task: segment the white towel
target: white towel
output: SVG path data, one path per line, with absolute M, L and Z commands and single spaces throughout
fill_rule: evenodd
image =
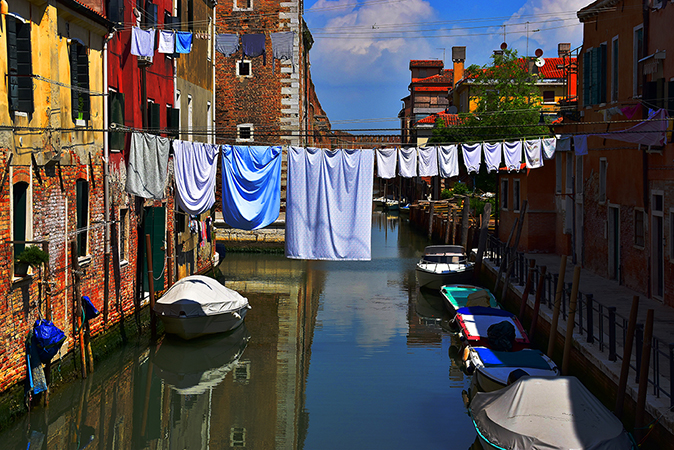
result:
M 374 153 L 372 149 L 356 150 L 326 150 L 322 149 L 290 147 L 288 151 L 288 167 L 286 217 L 286 257 L 296 259 L 339 260 L 371 260 L 372 191 L 374 168 Z
M 376 149 L 376 156 L 377 172 L 379 177 L 385 179 L 390 179 L 395 178 L 395 174 L 397 159 L 397 149 L 393 148 L 387 148 L 383 149 Z
M 154 29 L 144 30 L 137 27 L 132 27 L 131 47 L 130 52 L 132 55 L 139 56 L 150 57 L 154 56 L 154 43 L 155 31 Z
M 425 177 L 438 175 L 438 163 L 437 148 L 433 146 L 434 147 L 418 147 L 418 166 L 419 176 L 423 176 Z
M 173 140 L 174 162 L 174 172 L 178 195 L 178 203 L 182 210 L 191 215 L 198 215 L 210 209 L 215 202 L 215 191 L 217 167 L 217 156 L 219 152 L 219 145 L 207 144 L 196 142 Z
M 442 178 L 451 178 L 459 175 L 458 146 L 454 144 L 446 146 L 442 146 L 438 148 L 439 162 L 439 173 Z
M 399 168 L 399 173 L 401 177 L 408 178 L 417 177 L 417 148 L 401 148 L 398 150 Z
M 515 142 L 505 142 L 503 147 L 504 153 L 505 164 L 509 172 L 510 171 L 519 171 L 521 166 L 522 158 L 522 141 L 517 141 Z
M 543 166 L 543 162 L 541 144 L 541 139 L 535 139 L 533 140 L 527 140 L 524 142 L 524 146 L 526 162 L 526 168 L 531 169 L 539 168 Z
M 556 151 L 557 139 L 554 137 L 550 138 L 546 138 L 541 140 L 542 150 L 544 159 L 553 159 Z
M 159 35 L 158 52 L 160 53 L 171 54 L 175 53 L 175 35 L 173 31 L 160 30 Z
M 498 171 L 502 158 L 502 143 L 484 143 L 483 146 L 485 161 L 487 167 L 487 172 Z
M 461 144 L 464 162 L 468 173 L 475 172 L 479 172 L 481 161 L 482 146 L 481 142 L 476 144 Z

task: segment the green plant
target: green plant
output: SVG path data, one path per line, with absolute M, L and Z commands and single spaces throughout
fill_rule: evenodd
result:
M 455 183 L 452 189 L 452 194 L 455 196 L 468 194 L 469 190 L 468 186 L 464 183 L 458 182 L 456 183 Z
M 22 263 L 27 264 L 33 267 L 37 267 L 49 261 L 49 256 L 47 252 L 36 246 L 27 246 L 16 258 L 16 263 Z
M 452 191 L 449 189 L 442 189 L 441 194 L 441 199 L 451 199 L 452 197 Z

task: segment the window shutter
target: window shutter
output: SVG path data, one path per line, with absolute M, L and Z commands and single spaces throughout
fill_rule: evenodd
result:
M 11 75 L 18 75 L 17 41 L 16 32 L 16 19 L 6 15 L 6 28 L 8 52 L 8 73 L 9 77 L 8 86 L 9 106 L 11 111 L 17 111 L 19 103 L 19 94 L 18 77 Z
M 26 239 L 27 207 L 27 196 L 28 184 L 24 182 L 20 182 L 13 185 L 13 241 L 23 241 Z M 25 249 L 25 244 L 15 244 L 14 248 L 15 256 Z
M 583 53 L 583 105 L 585 106 L 590 104 L 590 55 L 587 51 Z
M 598 58 L 599 60 L 599 94 L 598 103 L 606 103 L 607 77 L 607 46 L 603 43 L 599 48 L 599 54 Z
M 592 49 L 591 58 L 591 80 L 592 78 L 591 91 L 592 102 L 591 104 L 595 105 L 599 103 L 599 81 L 600 73 L 599 75 L 600 52 L 598 48 Z
M 84 89 L 89 90 L 89 73 L 88 54 L 87 47 L 78 44 L 77 49 L 77 74 L 79 87 Z M 79 95 L 82 99 L 81 104 L 82 106 L 83 120 L 90 120 L 90 94 L 87 92 L 80 92 Z
M 153 129 L 155 134 L 159 134 L 160 122 L 160 103 L 152 103 L 148 105 L 151 113 L 149 121 L 149 126 Z
M 108 18 L 111 22 L 115 23 L 119 23 L 123 22 L 124 14 L 124 0 L 108 0 L 107 7 Z
M 84 180 L 78 180 L 76 183 L 76 191 L 77 201 L 76 205 L 77 209 L 77 229 L 79 230 L 88 226 L 88 199 L 89 195 L 88 182 Z M 85 256 L 87 251 L 86 247 L 88 230 L 84 230 L 77 235 L 78 256 Z
M 667 109 L 668 107 L 670 117 L 674 115 L 674 81 L 669 81 L 668 84 L 668 104 Z
M 34 109 L 33 104 L 33 89 L 32 68 L 31 53 L 30 28 L 30 24 L 18 23 L 17 24 L 15 19 L 16 27 L 16 47 L 17 67 L 19 76 L 18 79 L 18 110 L 27 113 L 32 113 Z
M 124 110 L 125 106 L 124 99 L 124 94 L 116 92 L 111 92 L 109 102 L 109 115 L 111 124 L 124 125 Z M 124 150 L 125 140 L 125 133 L 117 132 L 109 132 L 109 144 L 111 149 L 118 150 Z
M 78 64 L 77 50 L 78 44 L 72 41 L 70 48 L 70 58 L 71 80 L 71 86 L 76 87 L 78 86 Z M 77 120 L 79 111 L 79 98 L 78 91 L 74 89 L 71 89 L 71 111 L 73 120 Z

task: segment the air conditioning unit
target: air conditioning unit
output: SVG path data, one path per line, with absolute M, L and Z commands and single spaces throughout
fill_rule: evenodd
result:
M 153 57 L 151 56 L 138 56 L 138 65 L 140 66 L 144 66 L 151 65 L 153 61 Z

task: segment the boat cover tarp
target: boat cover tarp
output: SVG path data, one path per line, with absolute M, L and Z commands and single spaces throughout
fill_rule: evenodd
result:
M 632 443 L 621 422 L 575 377 L 523 377 L 505 388 L 487 393 L 478 393 L 471 402 L 471 413 L 478 432 L 491 443 L 510 450 L 538 449 L 555 450 L 559 449 L 598 450 L 626 450 L 632 448 Z
M 541 351 L 532 349 L 524 349 L 519 351 L 511 352 L 496 351 L 485 347 L 473 347 L 474 350 L 477 354 L 485 367 L 507 367 L 532 368 L 546 370 L 550 370 L 550 365 L 543 355 Z
M 155 304 L 155 313 L 171 317 L 186 317 L 184 318 L 216 315 L 238 310 L 248 305 L 248 300 L 237 292 L 226 287 L 213 278 L 200 275 L 193 275 L 184 278 L 175 283 Z

